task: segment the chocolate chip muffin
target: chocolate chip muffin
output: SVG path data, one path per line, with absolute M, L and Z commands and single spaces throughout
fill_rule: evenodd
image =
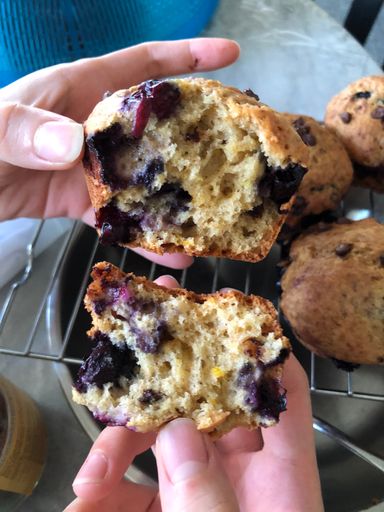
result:
M 317 215 L 325 211 L 336 209 L 352 183 L 353 175 L 352 163 L 341 141 L 334 132 L 323 124 L 308 116 L 292 114 L 285 115 L 309 149 L 308 171 L 300 184 L 292 207 L 286 220 L 286 227 L 293 228 L 299 225 L 304 216 Z
M 119 91 L 99 103 L 85 124 L 87 150 L 84 161 L 88 186 L 97 221 L 96 225 L 102 242 L 131 247 L 141 247 L 158 253 L 179 251 L 194 255 L 211 255 L 253 261 L 261 260 L 268 253 L 284 220 L 293 196 L 306 170 L 308 149 L 287 120 L 281 115 L 259 102 L 251 91 L 244 93 L 211 80 L 190 78 L 159 81 L 152 80 L 126 90 Z
M 320 356 L 333 358 L 355 364 L 384 364 L 384 227 L 372 218 L 345 224 L 320 224 L 298 238 L 291 246 L 290 263 L 281 281 L 282 289 L 281 308 L 297 337 L 305 346 Z
M 342 91 L 331 99 L 326 110 L 325 122 L 327 126 L 332 127 L 340 137 L 355 164 L 355 184 L 374 189 L 378 192 L 384 192 L 384 76 L 368 76 L 360 79 L 350 84 Z
M 278 421 L 280 412 L 285 410 L 285 391 L 280 385 L 283 363 L 289 354 L 290 346 L 276 320 L 276 313 L 270 302 L 255 296 L 246 296 L 236 291 L 206 295 L 199 295 L 180 289 L 167 289 L 131 274 L 125 274 L 111 264 L 98 263 L 92 273 L 94 281 L 89 287 L 85 300 L 86 307 L 92 316 L 93 327 L 89 333 L 96 346 L 81 368 L 73 392 L 75 402 L 88 406 L 96 418 L 111 425 L 124 425 L 140 432 L 155 430 L 175 417 L 188 417 L 193 419 L 200 430 L 219 436 L 236 426 L 254 427 L 274 425 Z

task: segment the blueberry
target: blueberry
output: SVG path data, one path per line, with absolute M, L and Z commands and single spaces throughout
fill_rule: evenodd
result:
M 290 163 L 286 168 L 266 166 L 265 173 L 258 185 L 258 192 L 261 197 L 268 198 L 275 202 L 279 206 L 289 201 L 292 196 L 297 190 L 303 178 L 307 171 L 307 169 L 298 164 Z
M 112 190 L 117 190 L 123 188 L 127 185 L 127 181 L 118 176 L 116 172 L 116 158 L 122 149 L 135 146 L 136 142 L 133 138 L 126 135 L 120 123 L 115 123 L 103 131 L 99 131 L 89 135 L 86 140 L 86 144 L 87 150 L 83 161 L 88 173 L 92 174 L 91 155 L 92 153 L 101 165 L 101 178 L 103 183 L 111 187 Z
M 133 378 L 137 369 L 137 360 L 134 355 L 134 352 L 128 348 L 125 344 L 120 346 L 113 345 L 107 335 L 99 332 L 94 335 L 93 341 L 97 344 L 89 356 L 79 369 L 77 380 L 75 384 L 76 389 L 80 392 L 86 392 L 89 385 L 95 385 L 101 389 L 105 383 L 110 382 L 119 387 L 119 378 L 123 376 L 129 379 Z
M 135 185 L 144 185 L 148 191 L 151 191 L 154 179 L 155 179 L 156 175 L 160 174 L 164 172 L 164 163 L 161 157 L 154 159 L 147 165 L 145 169 L 141 171 L 134 176 L 133 181 Z
M 96 226 L 100 231 L 100 242 L 107 245 L 114 245 L 120 243 L 129 243 L 136 239 L 138 235 L 142 232 L 141 223 L 145 214 L 122 212 L 113 202 L 96 211 Z
M 130 325 L 135 335 L 137 348 L 145 353 L 156 353 L 159 349 L 161 343 L 165 341 L 169 341 L 172 337 L 169 332 L 167 326 L 165 322 L 161 320 L 157 320 L 156 327 L 152 330 L 148 331 L 138 328 L 134 325 Z
M 255 378 L 255 366 L 249 362 L 244 364 L 239 371 L 236 384 L 245 390 L 245 396 L 244 400 L 246 404 L 252 412 L 257 412 L 264 416 L 278 420 L 280 412 L 286 410 L 286 391 L 282 389 L 278 381 L 274 378 L 263 375 L 257 380 Z M 259 370 L 264 370 L 265 366 L 259 366 Z M 285 359 L 286 354 L 280 354 Z
M 139 398 L 139 402 L 145 405 L 153 404 L 161 399 L 163 395 L 162 394 L 151 389 L 146 389 L 143 393 L 141 397 Z
M 126 111 L 135 110 L 134 119 L 131 135 L 136 138 L 141 138 L 143 134 L 152 112 L 153 112 L 160 121 L 171 116 L 180 102 L 180 90 L 176 85 L 170 82 L 166 81 L 149 80 L 139 85 L 135 92 L 123 100 L 121 108 L 122 112 Z

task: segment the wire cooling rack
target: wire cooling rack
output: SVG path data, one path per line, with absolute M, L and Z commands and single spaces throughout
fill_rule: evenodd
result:
M 31 283 L 35 278 L 41 280 L 41 269 L 37 270 L 39 257 L 35 256 L 38 243 L 44 229 L 49 229 L 50 221 L 39 221 L 32 237 L 25 250 L 25 266 L 14 281 L 10 283 L 3 298 L 0 314 L 0 353 L 18 357 L 35 358 L 70 365 L 80 365 L 82 361 L 81 357 L 74 357 L 67 349 L 79 317 L 83 312 L 82 302 L 89 279 L 90 270 L 95 262 L 100 260 L 97 256 L 99 246 L 96 234 L 89 230 L 86 246 L 88 251 L 81 275 L 77 277 L 77 294 L 61 330 L 62 336 L 61 345 L 54 347 L 40 339 L 48 340 L 49 336 L 41 336 L 42 329 L 46 328 L 46 313 L 50 298 L 62 280 L 62 273 L 70 254 L 85 229 L 79 222 L 75 222 L 54 246 L 48 270 L 45 269 L 42 290 L 37 294 Z M 233 286 L 233 280 L 227 280 L 228 272 L 236 277 L 236 287 L 246 293 L 259 293 L 258 289 L 254 287 L 254 273 L 260 264 L 253 264 L 234 262 L 236 266 L 223 272 L 223 268 L 227 263 L 223 260 L 210 258 L 208 266 L 199 280 L 202 289 L 196 291 L 213 292 L 224 286 Z M 337 387 L 318 383 L 317 367 L 321 362 L 319 358 L 313 354 L 308 354 L 310 358 L 309 371 L 309 381 L 312 394 L 336 396 L 384 402 L 384 393 L 375 393 L 360 389 L 354 381 L 354 373 L 333 369 L 339 376 L 337 382 L 345 382 Z M 369 192 L 363 208 L 353 209 L 353 204 L 345 207 L 345 214 L 351 217 L 372 216 L 380 217 L 382 212 L 377 212 L 375 206 L 375 194 Z M 165 271 L 170 274 L 169 269 L 147 262 L 142 259 L 140 272 L 152 280 Z M 33 297 L 33 310 L 28 319 L 24 314 L 17 313 L 19 297 L 25 300 L 28 295 Z M 192 279 L 193 283 L 186 283 L 196 264 L 189 269 L 171 272 L 180 282 L 181 286 L 193 287 L 197 279 Z M 114 257 L 120 268 L 127 270 L 127 259 L 131 260 L 131 253 L 123 249 L 115 249 Z M 12 329 L 12 337 L 7 332 L 8 319 L 14 326 L 18 319 L 28 324 L 19 334 L 17 329 Z M 279 307 L 277 290 L 274 297 L 268 297 Z M 128 261 L 129 270 L 136 272 L 135 265 Z M 274 270 L 267 277 L 274 279 Z M 266 261 L 269 267 L 277 261 L 276 257 L 274 263 Z

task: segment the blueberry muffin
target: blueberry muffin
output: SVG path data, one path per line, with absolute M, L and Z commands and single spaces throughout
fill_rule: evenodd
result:
M 342 91 L 331 99 L 326 109 L 325 124 L 336 131 L 344 143 L 349 154 L 355 165 L 355 184 L 374 189 L 378 192 L 384 192 L 384 76 L 368 76 L 360 79 L 350 84 Z
M 323 124 L 308 116 L 292 114 L 285 114 L 288 119 L 309 149 L 308 171 L 300 184 L 292 207 L 286 220 L 287 228 L 298 226 L 303 218 L 309 215 L 317 215 L 328 210 L 335 210 L 351 185 L 353 177 L 353 170 L 351 161 L 341 141 L 334 132 Z
M 289 354 L 290 346 L 276 320 L 276 313 L 270 302 L 255 296 L 246 296 L 236 291 L 206 295 L 199 295 L 180 289 L 167 289 L 131 274 L 125 274 L 111 264 L 98 263 L 92 273 L 94 281 L 89 287 L 85 300 L 86 307 L 92 316 L 93 326 L 89 333 L 96 346 L 80 369 L 73 393 L 75 402 L 88 406 L 96 418 L 111 425 L 123 425 L 140 432 L 156 430 L 164 423 L 176 417 L 191 417 L 200 429 L 218 437 L 236 426 L 254 427 L 274 425 L 278 421 L 280 412 L 285 410 L 285 391 L 280 385 L 283 363 Z
M 244 93 L 215 81 L 198 78 L 159 80 L 151 80 L 129 89 L 116 92 L 98 104 L 85 124 L 87 150 L 84 161 L 88 186 L 97 221 L 96 225 L 102 242 L 131 247 L 141 247 L 158 253 L 179 251 L 194 255 L 212 255 L 256 262 L 266 256 L 280 229 L 294 194 L 306 170 L 308 149 L 286 119 L 259 101 L 251 90 Z
M 332 358 L 354 364 L 384 364 L 384 227 L 372 218 L 359 221 L 340 224 L 318 224 L 292 243 L 290 255 L 290 262 L 281 280 L 282 288 L 281 308 L 297 337 L 305 346 L 320 356 Z

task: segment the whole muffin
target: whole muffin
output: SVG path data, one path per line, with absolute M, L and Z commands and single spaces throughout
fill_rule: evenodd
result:
M 345 145 L 352 160 L 357 164 L 355 170 L 355 180 L 357 184 L 373 189 L 379 192 L 384 192 L 384 76 L 368 76 L 355 81 L 331 99 L 327 106 L 325 118 L 326 125 L 336 130 Z
M 86 177 L 92 203 L 96 213 L 96 225 L 102 242 L 132 247 L 141 247 L 158 253 L 183 252 L 193 255 L 226 257 L 256 262 L 267 255 L 284 221 L 294 195 L 306 170 L 308 149 L 284 116 L 261 103 L 251 91 L 245 93 L 215 81 L 197 78 L 159 80 L 151 80 L 109 96 L 97 105 L 85 124 L 87 147 L 85 159 Z
M 292 245 L 290 253 L 290 262 L 282 279 L 282 289 L 281 308 L 297 337 L 305 346 L 320 356 L 333 358 L 355 364 L 384 364 L 384 226 L 370 218 L 345 224 L 320 224 L 298 238 Z
M 304 216 L 317 215 L 325 211 L 336 209 L 352 183 L 353 175 L 353 169 L 351 161 L 342 143 L 334 131 L 323 124 L 308 116 L 287 113 L 285 115 L 309 149 L 309 156 L 308 171 L 300 184 L 292 207 L 286 220 L 286 226 L 291 227 L 297 226 Z

